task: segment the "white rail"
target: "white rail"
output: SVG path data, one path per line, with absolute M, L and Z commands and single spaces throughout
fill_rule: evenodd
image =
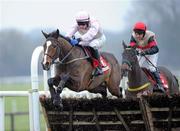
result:
M 39 92 L 39 86 L 38 71 L 38 67 L 39 57 L 42 52 L 43 52 L 43 48 L 42 46 L 38 46 L 34 51 L 32 55 L 31 64 L 31 85 L 32 89 L 29 91 L 0 91 L 0 131 L 4 131 L 5 129 L 5 122 L 4 124 L 5 116 L 5 109 L 4 105 L 5 105 L 4 101 L 5 97 L 17 97 L 19 96 L 24 97 L 28 97 L 29 105 L 29 117 L 30 131 L 40 131 L 40 118 L 39 101 L 39 94 L 43 93 L 44 95 L 44 91 Z M 47 83 L 47 72 L 44 71 L 44 85 L 45 91 L 49 90 L 46 88 L 48 87 L 46 81 Z
M 39 113 L 40 115 L 39 104 L 39 96 L 38 89 L 39 85 L 38 72 L 38 67 L 39 57 L 42 52 L 43 52 L 43 48 L 44 47 L 40 46 L 38 47 L 37 47 L 34 51 L 32 55 L 31 64 L 31 88 L 32 86 L 31 95 L 32 93 L 29 103 L 32 108 L 32 113 L 30 110 L 30 118 L 31 116 L 30 122 L 30 126 L 32 131 L 40 131 L 40 118 Z

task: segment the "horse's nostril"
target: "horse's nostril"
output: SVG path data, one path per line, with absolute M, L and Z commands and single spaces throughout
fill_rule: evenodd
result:
M 45 66 L 49 66 L 50 64 L 50 62 L 46 61 L 47 62 L 43 62 L 44 67 Z
M 49 70 L 50 68 L 50 63 L 49 62 L 45 62 L 45 64 L 43 61 L 42 66 L 44 70 Z
M 48 62 L 45 63 L 46 66 L 51 64 Z

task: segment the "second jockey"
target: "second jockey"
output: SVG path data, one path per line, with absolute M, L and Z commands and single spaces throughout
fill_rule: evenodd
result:
M 84 11 L 79 11 L 76 16 L 76 21 L 72 28 L 68 33 L 67 31 L 66 37 L 70 38 L 71 39 L 70 42 L 73 46 L 78 44 L 79 45 L 85 46 L 89 46 L 93 48 L 93 50 L 92 52 L 94 57 L 99 61 L 94 74 L 95 76 L 103 74 L 102 68 L 100 64 L 100 55 L 98 50 L 101 48 L 106 41 L 106 38 L 100 25 L 99 22 L 91 17 L 90 16 L 88 12 Z M 76 36 L 77 39 L 74 39 L 71 37 Z
M 157 42 L 155 38 L 155 34 L 151 31 L 147 30 L 147 26 L 142 22 L 137 22 L 134 26 L 130 42 L 130 46 L 132 47 L 136 47 L 137 51 L 138 58 L 139 62 L 139 64 L 141 67 L 145 67 L 151 71 L 157 83 L 157 86 L 153 89 L 155 90 L 163 92 L 165 91 L 163 85 L 162 80 L 161 82 L 159 71 L 158 71 L 156 66 L 157 66 L 158 55 L 159 49 L 157 45 Z

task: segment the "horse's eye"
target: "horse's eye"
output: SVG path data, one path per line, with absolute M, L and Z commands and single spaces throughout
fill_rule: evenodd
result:
M 56 48 L 56 45 L 52 45 L 53 48 Z

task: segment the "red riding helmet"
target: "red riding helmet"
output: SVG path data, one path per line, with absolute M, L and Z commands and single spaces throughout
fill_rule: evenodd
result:
M 146 25 L 142 22 L 137 22 L 134 26 L 133 30 L 141 30 L 146 31 Z

